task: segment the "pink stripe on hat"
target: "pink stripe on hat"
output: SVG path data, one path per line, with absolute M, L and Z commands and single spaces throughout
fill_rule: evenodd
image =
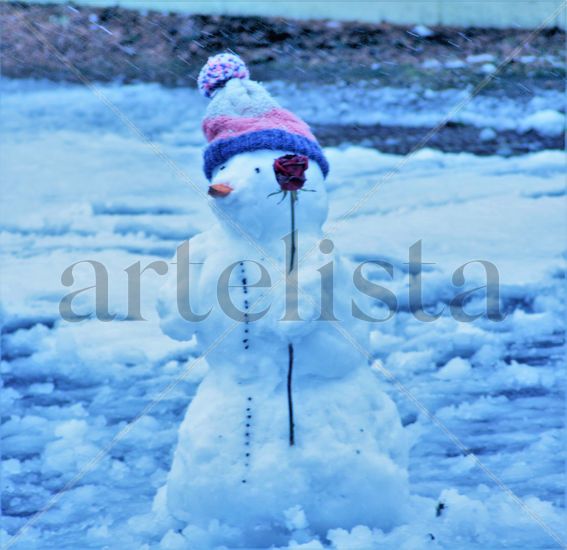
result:
M 260 116 L 252 117 L 244 117 L 225 115 L 216 116 L 211 118 L 206 118 L 203 122 L 203 130 L 206 137 L 209 142 L 219 139 L 224 139 L 237 137 L 247 133 L 263 130 L 274 129 L 278 129 L 286 131 L 293 134 L 300 135 L 314 141 L 316 141 L 307 124 L 292 113 L 282 108 L 273 108 Z

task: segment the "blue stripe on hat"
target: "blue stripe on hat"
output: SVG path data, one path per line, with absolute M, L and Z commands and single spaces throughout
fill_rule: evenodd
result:
M 248 133 L 229 139 L 222 139 L 211 142 L 204 152 L 204 171 L 207 179 L 211 180 L 214 169 L 228 161 L 232 157 L 241 153 L 262 150 L 281 150 L 304 155 L 318 163 L 325 178 L 329 171 L 329 165 L 318 143 L 299 135 L 290 133 L 279 129 L 268 129 Z

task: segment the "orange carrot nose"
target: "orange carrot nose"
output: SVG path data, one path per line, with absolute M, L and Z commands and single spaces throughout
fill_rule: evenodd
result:
M 218 183 L 209 186 L 208 193 L 211 197 L 220 198 L 228 196 L 234 189 L 229 185 L 224 183 Z

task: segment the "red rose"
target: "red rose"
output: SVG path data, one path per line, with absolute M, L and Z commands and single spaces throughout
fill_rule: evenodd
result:
M 303 155 L 295 155 L 289 154 L 278 158 L 274 162 L 273 166 L 277 181 L 283 191 L 296 191 L 302 188 L 306 180 L 304 173 L 308 167 L 308 158 Z

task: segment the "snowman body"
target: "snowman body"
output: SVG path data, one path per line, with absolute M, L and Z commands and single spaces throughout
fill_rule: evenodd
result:
M 297 291 L 285 287 L 289 257 L 284 238 L 290 234 L 290 204 L 279 196 L 268 196 L 278 189 L 272 166 L 275 159 L 287 152 L 265 150 L 235 155 L 214 173 L 212 183 L 229 183 L 233 191 L 226 197 L 212 200 L 220 223 L 190 241 L 193 306 L 197 313 L 210 312 L 207 318 L 195 324 L 182 320 L 176 312 L 174 284 L 164 288 L 159 305 L 163 331 L 177 339 L 190 339 L 195 334 L 209 368 L 183 420 L 166 489 L 167 510 L 175 519 L 205 528 L 215 519 L 235 530 L 244 546 L 270 546 L 284 541 L 290 530 L 307 529 L 324 536 L 329 528 L 351 528 L 359 524 L 388 529 L 402 520 L 407 499 L 406 442 L 395 405 L 382 390 L 380 380 L 349 338 L 365 348 L 369 325 L 352 318 L 353 278 L 335 249 L 319 248 L 328 208 L 323 175 L 317 163 L 309 163 L 305 188 L 314 192 L 300 192 L 296 207 L 298 254 Z M 292 395 L 294 444 L 290 445 L 289 377 L 290 345 L 293 349 Z M 328 318 L 328 304 L 348 336 L 341 334 Z M 301 521 L 290 522 L 290 510 L 301 511 Z M 297 308 L 289 315 L 290 297 Z

